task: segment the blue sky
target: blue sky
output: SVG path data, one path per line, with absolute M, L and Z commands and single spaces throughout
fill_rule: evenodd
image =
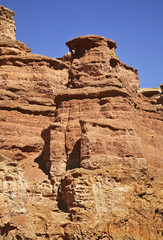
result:
M 45 0 L 0 0 L 0 4 L 15 11 L 16 30 L 17 40 L 23 41 L 27 46 L 31 48 L 32 52 L 55 58 L 56 57 L 60 57 L 69 51 L 65 43 L 67 41 L 75 37 L 90 34 L 94 34 L 104 36 L 117 42 L 117 48 L 116 53 L 121 61 L 139 70 L 139 72 L 141 87 L 158 87 L 163 81 L 163 0 L 81 0 Z

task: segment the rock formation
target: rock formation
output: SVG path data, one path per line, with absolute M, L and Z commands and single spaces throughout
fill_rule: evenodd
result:
M 14 18 L 15 13 L 9 9 L 6 8 L 0 5 L 0 38 L 2 39 L 6 38 L 4 39 L 9 39 L 16 40 L 15 30 L 16 32 L 16 30 Z
M 162 87 L 155 89 L 139 89 L 139 79 L 137 70 L 121 62 L 115 53 L 116 43 L 108 38 L 92 35 L 75 38 L 66 43 L 71 52 L 62 58 L 54 59 L 31 53 L 30 49 L 23 43 L 16 40 L 14 36 L 15 26 L 12 11 L 0 6 L 0 70 L 0 125 L 1 129 L 0 144 L 0 239 L 9 240 L 15 239 L 32 240 L 54 239 L 63 240 L 89 239 L 118 240 L 161 240 L 163 235 L 162 221 L 163 217 L 163 200 L 162 191 L 163 181 L 162 177 L 163 161 L 163 98 Z

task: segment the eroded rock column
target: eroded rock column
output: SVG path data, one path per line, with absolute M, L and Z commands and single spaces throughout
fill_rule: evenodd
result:
M 139 82 L 137 71 L 121 62 L 115 54 L 116 43 L 109 39 L 98 36 L 90 35 L 73 39 L 66 43 L 71 52 L 71 64 L 69 72 L 69 77 L 68 88 L 56 96 L 55 101 L 56 105 L 55 122 L 61 124 L 65 137 L 62 136 L 62 144 L 54 139 L 59 137 L 57 128 L 52 131 L 54 137 L 51 149 L 51 163 L 51 175 L 53 176 L 57 168 L 57 174 L 61 175 L 68 170 L 81 167 L 87 169 L 98 169 L 104 166 L 113 166 L 122 165 L 141 168 L 146 165 L 143 155 L 141 145 L 141 141 L 136 132 L 134 108 L 131 99 L 132 96 L 138 88 Z M 59 152 L 63 154 L 59 170 L 57 167 L 60 156 Z
M 16 30 L 14 18 L 15 13 L 11 10 L 0 5 L 0 40 L 5 39 L 6 39 L 16 40 L 15 30 L 16 32 Z

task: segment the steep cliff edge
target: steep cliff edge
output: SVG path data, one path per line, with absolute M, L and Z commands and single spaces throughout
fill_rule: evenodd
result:
M 30 49 L 23 43 L 16 40 L 15 31 L 14 12 L 0 5 L 0 159 L 0 239 L 9 240 L 15 239 L 34 240 L 53 239 L 64 240 L 87 239 L 130 240 L 161 240 L 163 236 L 162 222 L 163 218 L 163 180 L 162 176 L 163 164 L 163 88 L 151 89 L 139 89 L 139 78 L 137 70 L 121 62 L 115 53 L 116 43 L 110 39 L 101 36 L 91 35 L 76 38 L 66 42 L 71 52 L 62 58 L 54 59 L 31 53 Z

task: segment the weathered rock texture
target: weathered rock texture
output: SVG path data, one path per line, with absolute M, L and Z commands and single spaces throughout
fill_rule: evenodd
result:
M 62 58 L 54 59 L 38 55 L 32 54 L 26 45 L 14 39 L 0 40 L 0 125 L 1 129 L 0 142 L 0 227 L 1 239 L 7 240 L 18 239 L 30 240 L 55 239 L 73 240 L 77 239 L 140 240 L 161 240 L 163 235 L 162 221 L 163 217 L 163 198 L 162 193 L 163 181 L 162 177 L 163 161 L 163 115 L 162 88 L 152 89 L 139 89 L 139 79 L 137 70 L 121 62 L 115 54 L 116 42 L 103 37 L 90 35 L 76 38 L 66 43 L 71 52 Z M 1 6 L 2 16 L 9 10 Z
M 9 9 L 6 8 L 1 5 L 0 6 L 0 39 L 2 38 L 13 39 L 11 40 L 16 40 L 16 36 L 15 33 L 16 30 L 14 18 L 15 13 Z
M 32 152 L 38 153 L 43 147 L 43 141 L 41 135 L 41 131 L 46 127 L 48 122 L 52 122 L 54 118 L 55 105 L 54 98 L 58 92 L 65 88 L 67 83 L 69 64 L 69 60 L 65 59 L 54 59 L 46 57 L 40 55 L 32 54 L 30 49 L 23 43 L 18 41 L 13 38 L 7 39 L 1 35 L 0 42 L 0 108 L 1 112 L 0 119 L 1 123 L 0 152 L 13 159 L 20 160 L 26 158 Z M 10 10 L 1 7 L 1 15 L 3 15 Z
M 70 49 L 72 56 L 72 63 L 70 71 L 69 80 L 69 86 L 75 88 L 79 88 L 89 86 L 97 86 L 101 87 L 106 86 L 126 87 L 129 91 L 135 91 L 139 86 L 139 78 L 136 70 L 132 68 L 121 62 L 115 54 L 116 43 L 114 41 L 98 36 L 94 36 L 86 36 L 77 38 L 70 41 L 66 43 Z

